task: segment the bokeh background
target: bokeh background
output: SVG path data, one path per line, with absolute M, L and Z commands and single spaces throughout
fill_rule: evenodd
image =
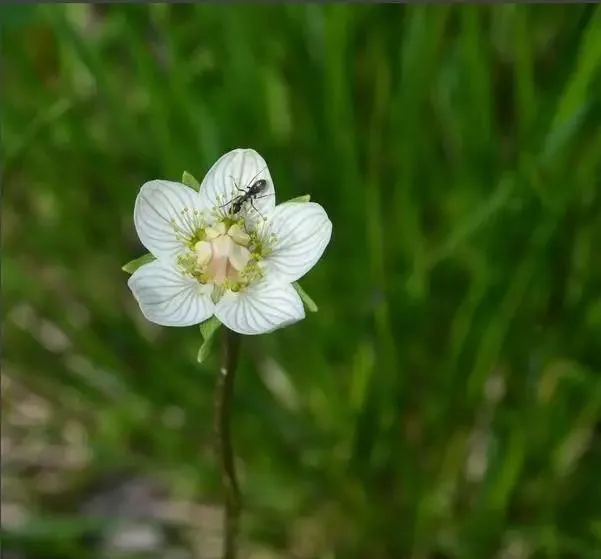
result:
M 213 388 L 218 370 L 215 357 L 198 366 L 199 330 L 158 328 L 144 320 L 128 290 L 122 264 L 144 253 L 131 223 L 134 200 L 141 183 L 154 178 L 179 179 L 185 169 L 200 179 L 219 155 L 238 146 L 256 148 L 269 163 L 280 201 L 307 193 L 327 209 L 335 228 L 325 256 L 301 283 L 321 308 L 294 327 L 246 340 L 235 390 L 233 429 L 244 500 L 242 557 L 313 559 L 601 558 L 601 8 L 597 5 L 225 5 L 2 5 L 2 546 L 7 558 L 218 558 L 221 499 L 219 473 L 211 454 Z

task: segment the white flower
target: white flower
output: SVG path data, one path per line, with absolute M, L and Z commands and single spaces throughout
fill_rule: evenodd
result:
M 138 268 L 129 279 L 128 284 L 146 318 L 157 324 L 167 326 L 188 326 L 201 323 L 213 315 L 228 328 L 241 334 L 259 334 L 271 331 L 304 318 L 303 303 L 292 284 L 312 268 L 322 255 L 331 237 L 332 225 L 324 209 L 318 204 L 310 202 L 287 202 L 276 206 L 274 185 L 265 160 L 252 149 L 236 149 L 222 156 L 211 168 L 202 182 L 199 192 L 183 184 L 164 180 L 152 180 L 142 186 L 135 202 L 134 223 L 140 240 L 156 259 Z M 251 199 L 243 194 L 258 180 L 267 181 L 259 194 Z

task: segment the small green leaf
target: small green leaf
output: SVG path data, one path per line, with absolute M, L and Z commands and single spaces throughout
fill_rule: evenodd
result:
M 153 261 L 156 259 L 152 254 L 148 253 L 140 257 L 129 262 L 122 267 L 122 270 L 130 274 L 134 272 L 143 265 Z
M 209 356 L 212 344 L 212 340 L 214 333 L 218 330 L 221 325 L 220 321 L 214 316 L 199 325 L 200 331 L 204 341 L 199 350 L 197 356 L 198 363 L 202 363 Z
M 307 308 L 311 312 L 317 312 L 318 308 L 316 304 L 312 299 L 302 288 L 298 282 L 294 282 L 292 285 L 296 290 L 299 295 Z
M 182 182 L 183 184 L 192 188 L 198 191 L 200 190 L 200 184 L 195 177 L 188 172 L 184 170 L 182 177 Z
M 199 326 L 203 340 L 207 341 L 207 340 L 211 338 L 216 331 L 221 325 L 220 321 L 214 316 L 201 323 Z
M 301 196 L 300 196 L 287 201 L 289 202 L 302 203 L 311 201 L 310 200 L 310 195 L 308 194 Z
M 210 354 L 210 349 L 211 351 L 212 344 L 210 339 L 204 341 L 199 349 L 197 356 L 197 362 L 200 364 L 204 362 Z

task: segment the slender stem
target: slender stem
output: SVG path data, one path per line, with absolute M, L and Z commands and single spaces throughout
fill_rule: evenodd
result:
M 235 374 L 238 362 L 241 338 L 238 334 L 224 328 L 222 335 L 222 350 L 221 361 L 215 396 L 214 424 L 216 455 L 220 463 L 223 487 L 225 494 L 224 532 L 223 559 L 236 559 L 237 542 L 239 527 L 239 520 L 241 509 L 241 501 L 237 478 L 230 426 L 233 393 Z

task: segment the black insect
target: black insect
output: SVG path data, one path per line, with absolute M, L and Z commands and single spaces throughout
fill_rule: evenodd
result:
M 255 211 L 259 211 L 254 206 L 253 201 L 259 197 L 259 196 L 267 186 L 267 181 L 264 179 L 259 179 L 252 184 L 243 194 L 237 196 L 231 201 L 230 212 L 233 214 L 239 213 L 246 202 L 249 202 Z
M 241 211 L 245 203 L 249 202 L 253 208 L 258 213 L 260 213 L 254 205 L 253 201 L 261 197 L 260 195 L 267 187 L 267 180 L 263 179 L 259 179 L 253 182 L 250 186 L 245 189 L 241 189 L 236 185 L 235 180 L 231 177 L 234 182 L 234 185 L 238 191 L 243 193 L 235 197 L 229 202 L 230 206 L 229 211 L 231 215 L 235 215 Z

